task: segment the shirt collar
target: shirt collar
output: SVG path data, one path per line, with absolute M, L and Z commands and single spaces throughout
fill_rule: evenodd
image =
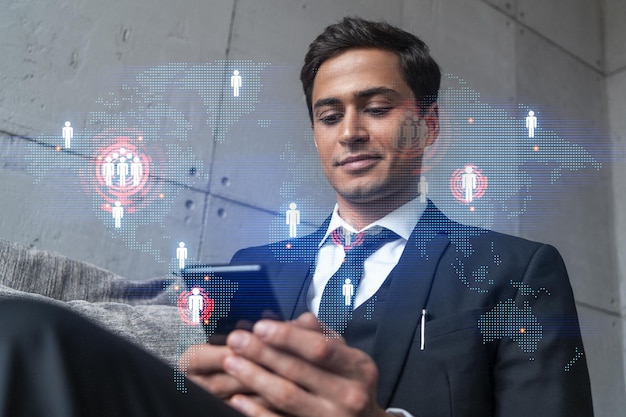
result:
M 337 204 L 335 205 L 328 228 L 318 247 L 322 246 L 333 231 L 341 226 L 353 233 L 363 232 L 373 228 L 385 228 L 391 230 L 403 239 L 407 241 L 422 215 L 426 207 L 426 203 L 421 203 L 419 197 L 410 201 L 378 220 L 368 225 L 361 230 L 357 231 L 340 217 Z

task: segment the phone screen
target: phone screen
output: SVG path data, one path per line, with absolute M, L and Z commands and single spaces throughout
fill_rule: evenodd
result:
M 284 320 L 273 288 L 262 265 L 254 264 L 252 265 L 191 265 L 182 270 L 182 276 L 188 289 L 197 297 L 202 297 L 202 301 L 196 304 L 202 307 L 202 311 L 197 311 L 197 316 L 204 328 L 209 344 L 224 344 L 227 336 L 232 330 L 239 329 L 251 330 L 255 322 L 261 319 Z

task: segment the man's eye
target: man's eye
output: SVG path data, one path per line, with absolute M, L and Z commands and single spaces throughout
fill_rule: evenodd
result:
M 330 114 L 324 115 L 318 118 L 318 121 L 326 125 L 331 125 L 336 123 L 340 121 L 341 117 L 341 113 L 332 113 L 334 114 Z
M 365 110 L 365 112 L 374 116 L 381 116 L 386 114 L 393 109 L 391 108 L 393 107 L 370 107 Z

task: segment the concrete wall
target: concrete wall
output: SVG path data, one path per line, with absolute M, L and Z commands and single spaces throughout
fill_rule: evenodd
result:
M 626 256 L 621 249 L 626 240 L 626 182 L 623 177 L 626 173 L 626 120 L 624 116 L 626 112 L 626 45 L 624 41 L 626 37 L 626 2 L 618 0 L 608 0 L 604 2 L 605 24 L 604 34 L 606 95 L 607 94 L 609 127 L 614 147 L 613 152 L 613 174 L 614 222 L 616 233 L 615 247 L 617 248 L 618 274 L 620 281 L 621 297 L 622 334 L 626 335 Z
M 297 201 L 307 217 L 299 232 L 313 229 L 331 209 L 334 198 L 316 165 L 298 73 L 307 45 L 327 25 L 350 13 L 391 22 L 422 36 L 445 71 L 459 78 L 486 103 L 522 112 L 531 105 L 551 116 L 540 120 L 566 140 L 584 147 L 603 165 L 600 171 L 588 165 L 566 169 L 554 183 L 538 184 L 522 215 L 502 218 L 473 218 L 456 210 L 447 193 L 433 193 L 433 199 L 455 217 L 556 245 L 569 268 L 581 319 L 598 417 L 621 415 L 625 407 L 622 331 L 626 326 L 626 306 L 619 303 L 626 298 L 626 258 L 617 250 L 626 235 L 624 178 L 626 86 L 625 9 L 623 0 L 397 0 L 393 1 L 279 0 L 191 0 L 183 4 L 161 0 L 151 2 L 43 0 L 4 1 L 0 18 L 2 62 L 0 69 L 0 203 L 0 238 L 62 253 L 138 279 L 164 274 L 171 269 L 178 240 L 186 242 L 191 259 L 209 262 L 226 262 L 237 248 L 284 237 L 283 214 L 289 201 Z M 144 218 L 131 237 L 113 229 L 85 189 L 77 167 L 84 166 L 90 156 L 80 150 L 55 150 L 63 122 L 71 119 L 77 133 L 96 130 L 93 112 L 134 112 L 142 99 L 148 106 L 166 102 L 181 114 L 159 119 L 159 132 L 184 132 L 186 140 L 179 151 L 193 154 L 179 160 L 179 171 L 154 180 L 155 188 L 167 181 L 167 208 Z M 231 123 L 223 122 L 233 108 L 225 93 L 206 100 L 196 92 L 169 89 L 158 97 L 144 93 L 155 86 L 142 85 L 129 96 L 128 86 L 139 74 L 169 63 L 181 63 L 175 71 L 188 81 L 194 65 L 211 64 L 226 76 L 231 69 L 224 59 L 268 63 L 258 86 L 258 103 Z M 434 175 L 431 181 L 435 189 L 446 190 L 447 177 Z M 164 146 L 178 146 L 176 139 L 161 138 Z M 447 78 L 447 84 L 459 83 L 457 78 Z M 539 171 L 548 164 L 529 167 Z M 455 156 L 464 148 L 449 150 Z

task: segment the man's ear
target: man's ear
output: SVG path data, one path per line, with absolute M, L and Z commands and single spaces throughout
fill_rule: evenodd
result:
M 437 103 L 432 103 L 428 108 L 423 111 L 423 118 L 428 128 L 428 132 L 427 136 L 425 140 L 425 145 L 428 146 L 432 145 L 438 137 L 440 129 L 439 118 L 439 114 L 438 107 Z

